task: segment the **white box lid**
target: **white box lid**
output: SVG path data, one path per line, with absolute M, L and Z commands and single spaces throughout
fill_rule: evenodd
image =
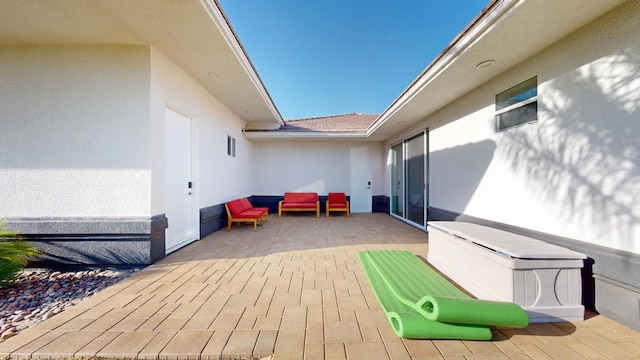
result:
M 529 259 L 586 259 L 587 255 L 533 238 L 489 227 L 471 223 L 450 221 L 430 221 L 427 225 L 434 228 L 487 248 L 494 251 L 514 258 Z

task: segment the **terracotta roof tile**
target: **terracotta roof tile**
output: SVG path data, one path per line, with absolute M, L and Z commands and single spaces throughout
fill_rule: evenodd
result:
M 309 118 L 285 121 L 285 125 L 280 127 L 281 128 L 275 131 L 297 132 L 365 132 L 380 115 L 370 114 L 351 113 L 348 114 Z

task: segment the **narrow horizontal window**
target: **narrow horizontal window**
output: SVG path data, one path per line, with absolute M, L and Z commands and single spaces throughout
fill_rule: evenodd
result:
M 537 75 L 496 95 L 496 117 L 498 132 L 512 127 L 537 121 Z

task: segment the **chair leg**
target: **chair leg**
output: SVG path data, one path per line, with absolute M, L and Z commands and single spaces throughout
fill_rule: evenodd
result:
M 232 219 L 230 217 L 228 220 L 227 231 L 230 231 L 232 223 Z

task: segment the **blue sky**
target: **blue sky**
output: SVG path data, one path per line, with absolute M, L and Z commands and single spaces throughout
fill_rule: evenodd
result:
M 488 4 L 490 0 L 418 0 L 414 1 L 354 0 L 219 0 L 221 5 L 277 107 L 285 120 L 350 113 L 381 114 L 420 73 L 465 27 Z

